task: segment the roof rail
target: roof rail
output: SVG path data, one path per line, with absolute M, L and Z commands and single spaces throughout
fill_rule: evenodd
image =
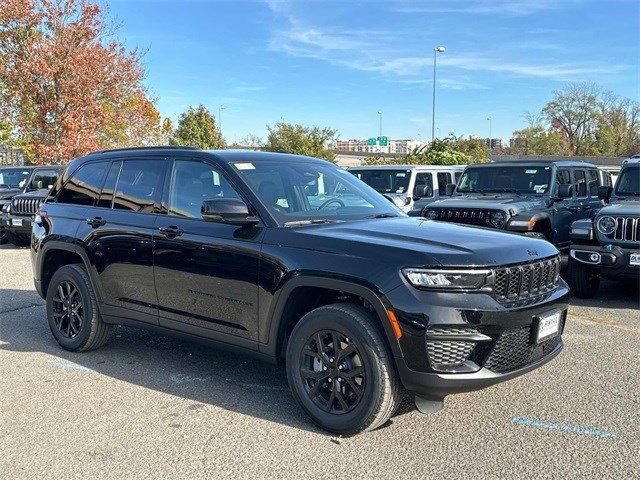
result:
M 197 147 L 189 146 L 169 145 L 171 146 L 159 146 L 137 147 L 130 147 L 113 149 L 109 149 L 99 150 L 91 153 L 100 154 L 105 153 L 125 151 L 148 150 L 154 150 L 158 149 L 167 150 L 201 150 Z

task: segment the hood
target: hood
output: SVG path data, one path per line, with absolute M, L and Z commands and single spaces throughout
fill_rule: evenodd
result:
M 530 210 L 537 207 L 543 206 L 545 203 L 544 197 L 522 196 L 523 197 L 489 194 L 491 195 L 467 195 L 450 197 L 433 202 L 430 206 L 436 208 L 449 208 L 453 209 L 458 208 L 497 209 L 502 210 L 506 212 L 512 209 L 515 213 L 525 210 Z
M 0 188 L 0 200 L 3 200 L 10 199 L 16 195 L 21 193 L 23 189 L 19 188 Z
M 493 266 L 525 262 L 558 254 L 557 249 L 546 241 L 490 229 L 464 226 L 412 217 L 397 218 L 364 220 L 279 229 L 279 234 L 287 237 L 280 240 L 297 248 L 319 250 L 336 254 L 360 257 L 367 261 L 376 263 L 391 262 L 400 266 Z
M 637 216 L 640 211 L 640 199 L 636 200 L 634 199 L 610 204 L 605 206 L 599 210 L 597 216 L 599 217 L 604 215 L 619 216 L 627 216 L 632 215 Z
M 44 199 L 48 196 L 49 190 L 43 190 L 37 190 L 20 194 L 21 195 L 16 195 L 12 198 L 17 199 L 33 199 L 35 198 L 40 199 Z

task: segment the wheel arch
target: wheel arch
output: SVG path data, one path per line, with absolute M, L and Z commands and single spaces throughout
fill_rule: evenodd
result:
M 93 285 L 96 285 L 95 279 L 87 253 L 80 246 L 59 241 L 50 241 L 43 245 L 39 257 L 39 261 L 36 268 L 40 281 L 42 298 L 46 298 L 47 290 L 50 281 L 56 271 L 63 266 L 71 264 L 82 264 L 85 268 Z M 100 299 L 100 295 L 99 289 L 94 288 L 96 294 Z
M 281 288 L 272 305 L 268 318 L 268 343 L 261 347 L 262 352 L 279 359 L 286 348 L 288 335 L 303 315 L 316 308 L 333 303 L 344 302 L 360 303 L 372 311 L 384 333 L 394 357 L 401 357 L 402 353 L 387 314 L 388 304 L 383 294 L 373 287 L 349 280 L 343 280 L 310 275 L 299 275 L 288 280 Z M 305 294 L 321 296 L 314 299 L 304 298 Z M 303 302 L 303 308 L 299 308 L 299 301 Z

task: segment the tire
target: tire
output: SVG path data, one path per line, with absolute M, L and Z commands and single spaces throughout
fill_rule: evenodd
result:
M 569 258 L 567 274 L 567 282 L 573 295 L 578 298 L 591 298 L 595 296 L 599 288 L 600 282 L 600 277 L 597 270 L 572 258 Z
M 294 396 L 315 424 L 326 430 L 342 435 L 352 435 L 377 428 L 386 423 L 396 410 L 402 399 L 402 389 L 385 336 L 380 327 L 378 320 L 365 308 L 355 304 L 342 303 L 320 307 L 308 313 L 297 323 L 290 336 L 286 354 L 286 366 L 288 381 Z M 318 338 L 328 342 L 322 346 L 327 349 L 327 363 L 319 361 Z M 342 354 L 353 348 L 354 352 L 343 356 L 337 354 L 335 363 L 331 357 L 337 344 L 343 349 Z M 334 398 L 333 404 L 329 402 L 337 390 L 345 403 Z M 316 396 L 310 395 L 316 384 L 321 385 Z M 305 373 L 317 376 L 317 380 L 311 377 L 303 378 Z M 322 384 L 318 383 L 323 375 L 327 375 Z M 356 375 L 361 370 L 362 375 Z
M 0 227 L 0 245 L 3 245 L 7 243 L 8 242 L 7 237 L 7 233 L 5 227 Z
M 22 247 L 27 246 L 30 244 L 30 240 L 25 239 L 25 238 L 15 234 L 8 230 L 5 230 L 6 240 L 7 243 L 10 243 L 16 246 Z
M 104 323 L 100 315 L 94 291 L 87 273 L 83 266 L 76 264 L 62 266 L 54 274 L 47 289 L 46 304 L 48 324 L 54 337 L 61 347 L 67 350 L 77 352 L 87 351 L 101 347 L 108 340 L 110 325 Z M 64 313 L 64 303 L 60 298 L 70 300 L 66 305 L 67 311 L 72 310 L 74 314 Z M 60 296 L 60 287 L 65 295 L 71 291 L 78 291 L 71 295 Z M 67 288 L 70 285 L 76 289 Z

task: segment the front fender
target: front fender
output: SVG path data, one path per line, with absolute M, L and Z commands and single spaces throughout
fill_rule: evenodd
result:
M 391 307 L 385 296 L 373 286 L 360 284 L 350 280 L 344 280 L 307 274 L 295 274 L 290 276 L 280 287 L 269 313 L 268 320 L 269 342 L 260 346 L 261 352 L 273 357 L 278 355 L 278 344 L 281 321 L 288 300 L 293 291 L 299 287 L 319 287 L 359 296 L 371 304 L 385 332 L 388 342 L 395 357 L 402 357 L 402 352 L 388 317 L 387 310 Z

